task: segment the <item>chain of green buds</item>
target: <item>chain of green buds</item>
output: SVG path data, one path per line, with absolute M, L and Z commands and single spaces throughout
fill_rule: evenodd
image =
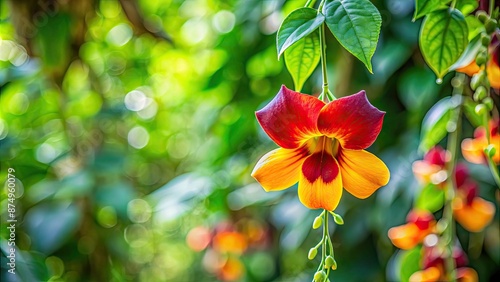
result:
M 313 260 L 317 256 L 319 247 L 321 247 L 321 261 L 313 278 L 313 282 L 329 282 L 329 275 L 331 270 L 337 270 L 337 263 L 334 257 L 334 253 L 332 241 L 329 232 L 328 224 L 329 220 L 329 215 L 332 215 L 334 222 L 339 225 L 343 225 L 344 222 L 341 216 L 331 211 L 323 210 L 323 212 L 314 219 L 312 227 L 314 229 L 318 229 L 323 226 L 323 234 L 322 238 L 318 243 L 318 244 L 309 250 L 308 257 L 309 260 Z
M 484 24 L 484 30 L 481 34 L 481 46 L 476 56 L 476 63 L 480 69 L 479 73 L 474 74 L 470 82 L 470 87 L 474 92 L 473 99 L 478 103 L 475 108 L 475 113 L 482 118 L 483 124 L 485 128 L 488 145 L 484 150 L 488 164 L 495 180 L 500 188 L 500 176 L 495 164 L 492 159 L 496 152 L 496 150 L 493 144 L 491 144 L 490 128 L 490 113 L 494 107 L 494 103 L 490 93 L 490 83 L 488 79 L 486 66 L 490 58 L 488 48 L 497 29 L 499 27 L 497 17 L 498 19 L 498 9 L 494 11 L 490 11 L 491 16 L 484 11 L 478 11 L 476 16 L 480 22 Z

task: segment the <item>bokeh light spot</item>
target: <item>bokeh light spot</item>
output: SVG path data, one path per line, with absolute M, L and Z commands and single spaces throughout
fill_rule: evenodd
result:
M 117 223 L 117 216 L 116 212 L 114 208 L 110 206 L 107 206 L 100 209 L 97 214 L 97 220 L 102 227 L 109 228 L 114 227 Z
M 142 199 L 135 199 L 131 201 L 130 201 L 127 206 L 127 212 L 128 216 L 132 222 L 137 223 L 143 223 L 148 221 L 151 217 L 152 210 L 151 207 L 148 202 Z
M 222 34 L 231 32 L 233 29 L 235 24 L 236 18 L 235 20 L 235 15 L 229 11 L 225 10 L 221 10 L 213 16 L 212 23 L 215 30 Z
M 148 144 L 149 140 L 149 134 L 146 129 L 141 126 L 136 126 L 129 131 L 128 136 L 128 143 L 133 147 L 137 149 L 141 149 L 143 148 Z

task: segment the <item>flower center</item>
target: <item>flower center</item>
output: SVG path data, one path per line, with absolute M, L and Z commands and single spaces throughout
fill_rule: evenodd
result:
M 336 156 L 338 152 L 339 144 L 338 140 L 334 138 L 330 138 L 326 136 L 315 137 L 315 145 L 314 149 L 311 150 L 312 153 L 324 152 L 328 153 L 334 157 Z

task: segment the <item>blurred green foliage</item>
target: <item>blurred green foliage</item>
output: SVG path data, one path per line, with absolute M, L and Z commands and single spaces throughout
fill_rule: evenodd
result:
M 126 14 L 121 0 L 97 1 L 50 1 L 50 7 L 35 1 L 0 3 L 0 137 L 1 179 L 7 179 L 7 168 L 14 168 L 16 180 L 16 218 L 17 276 L 7 273 L 8 229 L 1 228 L 2 280 L 13 281 L 306 281 L 314 271 L 315 263 L 307 260 L 308 249 L 319 235 L 309 227 L 318 211 L 307 210 L 296 198 L 296 187 L 282 192 L 265 193 L 249 175 L 258 157 L 277 146 L 260 130 L 253 113 L 272 98 L 282 84 L 292 87 L 292 80 L 284 68 L 284 60 L 276 60 L 275 34 L 282 19 L 295 8 L 303 6 L 305 1 L 139 0 L 136 10 L 146 24 L 140 27 Z M 333 91 L 338 98 L 366 88 L 370 101 L 378 108 L 387 112 L 382 133 L 370 150 L 380 156 L 391 170 L 391 182 L 364 202 L 345 194 L 336 212 L 343 216 L 345 225 L 332 229 L 338 268 L 331 276 L 336 281 L 399 281 L 407 273 L 398 269 L 401 258 L 412 259 L 410 254 L 402 255 L 391 244 L 386 234 L 389 228 L 402 223 L 420 188 L 411 172 L 411 162 L 421 157 L 417 151 L 421 124 L 425 114 L 433 104 L 450 93 L 448 75 L 441 86 L 434 84 L 433 74 L 419 54 L 417 39 L 420 21 L 412 22 L 414 1 L 373 0 L 382 15 L 382 34 L 373 61 L 373 76 L 332 38 L 328 38 L 328 64 Z M 480 234 L 469 234 L 458 227 L 458 236 L 482 282 L 499 276 L 500 254 L 499 225 L 495 223 Z M 482 197 L 494 202 L 495 187 L 486 167 L 470 165 L 473 174 L 480 182 Z M 317 94 L 320 90 L 321 75 L 317 70 L 303 86 L 303 92 Z M 0 195 L 2 224 L 6 223 L 8 196 L 5 188 Z M 465 121 L 465 135 L 471 136 L 473 127 Z

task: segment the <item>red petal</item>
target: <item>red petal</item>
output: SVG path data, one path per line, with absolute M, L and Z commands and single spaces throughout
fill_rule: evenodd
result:
M 300 201 L 307 207 L 313 209 L 317 209 L 322 208 L 331 211 L 336 208 L 340 200 L 342 193 L 342 178 L 340 177 L 339 168 L 337 162 L 332 155 L 326 152 L 317 152 L 306 158 L 302 166 L 302 173 L 299 182 L 299 188 L 298 192 Z
M 315 97 L 290 90 L 283 85 L 275 98 L 267 105 L 262 109 L 256 112 L 257 119 L 263 129 L 276 144 L 283 148 L 289 149 L 293 149 L 297 148 L 306 141 L 312 137 L 321 135 L 318 130 L 317 125 L 318 116 L 322 107 L 326 104 Z
M 369 147 L 376 139 L 381 130 L 383 119 L 385 112 L 380 111 L 369 103 L 364 90 L 350 96 L 340 98 L 329 103 L 321 111 L 318 120 L 318 128 L 320 132 L 329 137 L 338 139 L 343 148 L 360 150 Z

